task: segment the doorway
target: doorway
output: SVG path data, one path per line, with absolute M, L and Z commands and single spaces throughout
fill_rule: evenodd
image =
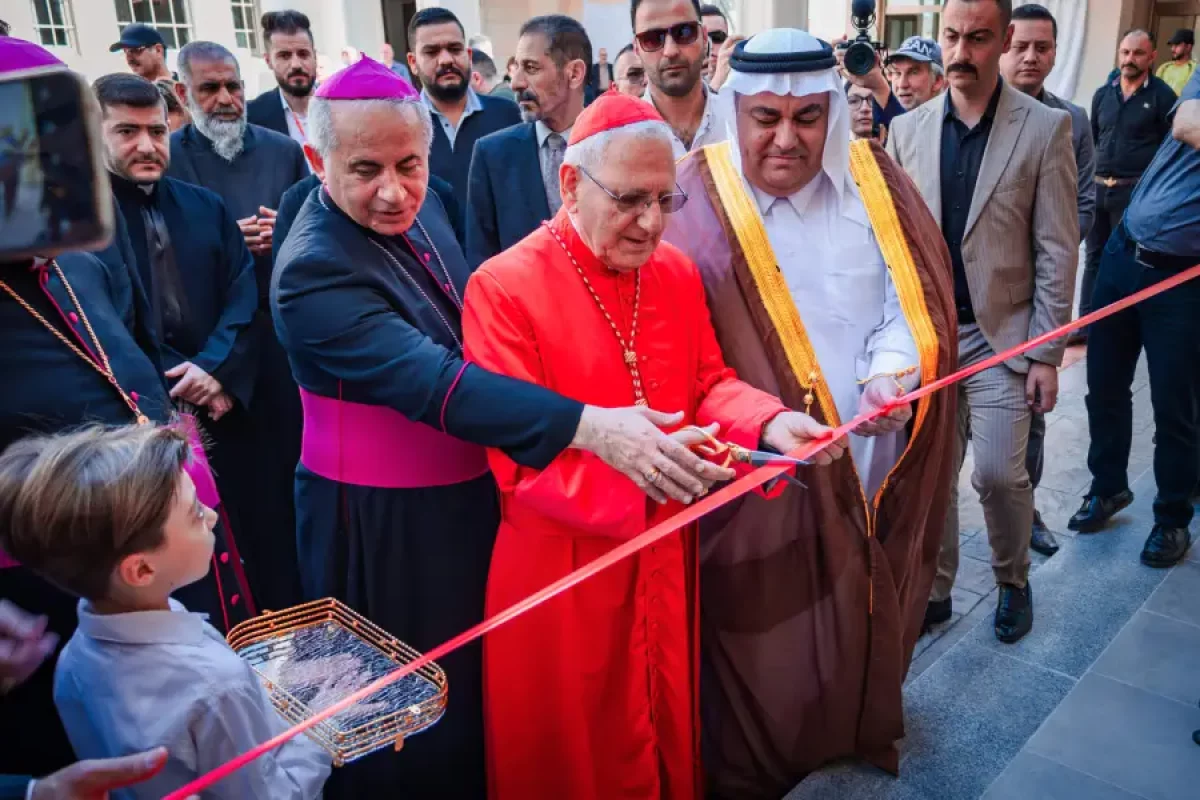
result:
M 417 13 L 416 0 L 381 0 L 384 25 L 384 36 L 387 43 L 391 44 L 398 60 L 404 62 L 409 49 L 407 34 L 408 26 L 412 18 Z
M 1170 47 L 1166 43 L 1178 29 L 1191 29 L 1200 37 L 1200 0 L 1193 0 L 1189 2 L 1159 2 L 1155 4 L 1151 28 L 1156 37 L 1158 57 L 1155 68 L 1171 59 Z

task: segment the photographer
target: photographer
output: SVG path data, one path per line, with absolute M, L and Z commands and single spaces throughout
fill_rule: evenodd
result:
M 849 83 L 867 90 L 871 93 L 873 124 L 878 131 L 890 128 L 893 119 L 905 113 L 906 109 L 895 95 L 885 75 L 880 55 L 881 45 L 871 40 L 867 32 L 875 23 L 875 0 L 855 0 L 852 7 L 852 20 L 857 34 L 852 42 L 846 36 L 834 41 L 834 51 L 842 77 Z M 873 51 L 873 65 L 870 60 Z M 847 65 L 848 54 L 851 59 Z

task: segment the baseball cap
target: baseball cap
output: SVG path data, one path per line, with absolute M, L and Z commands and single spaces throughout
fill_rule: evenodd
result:
M 156 45 L 161 45 L 166 49 L 166 44 L 160 33 L 152 26 L 140 23 L 134 23 L 123 28 L 120 40 L 110 46 L 110 52 L 116 52 L 123 49 L 145 47 Z
M 943 67 L 941 48 L 936 42 L 928 38 L 917 36 L 913 36 L 906 39 L 899 48 L 891 53 L 886 62 L 890 64 L 896 58 L 905 58 L 924 63 L 933 63 Z
M 1190 29 L 1180 29 L 1176 31 L 1168 42 L 1168 45 L 1185 44 L 1190 44 L 1194 45 L 1194 31 Z

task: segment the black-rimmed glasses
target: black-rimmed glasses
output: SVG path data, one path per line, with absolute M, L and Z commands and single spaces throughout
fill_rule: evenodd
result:
M 728 35 L 725 31 L 717 30 L 712 30 L 708 32 L 708 36 L 713 45 L 722 45 L 728 40 Z
M 594 183 L 614 200 L 619 211 L 624 214 L 642 213 L 656 202 L 663 214 L 672 214 L 682 209 L 688 199 L 688 195 L 676 184 L 678 191 L 656 197 L 648 192 L 640 190 L 617 194 L 600 182 L 585 169 L 581 165 L 578 170 Z
M 699 22 L 684 22 L 665 28 L 654 28 L 635 35 L 644 52 L 656 52 L 664 47 L 668 36 L 679 46 L 687 46 L 693 44 L 699 39 L 701 27 Z

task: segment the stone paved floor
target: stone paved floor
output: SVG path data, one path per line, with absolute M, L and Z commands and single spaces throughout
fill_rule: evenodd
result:
M 1085 360 L 1074 350 L 1062 372 L 1060 408 L 1048 419 L 1045 472 L 1036 502 L 1063 548 L 1050 560 L 1033 553 L 1034 629 L 1016 646 L 997 643 L 992 632 L 995 595 L 981 510 L 969 482 L 970 458 L 960 481 L 962 561 L 953 597 L 954 618 L 919 641 L 905 691 L 907 737 L 902 741 L 899 779 L 860 764 L 834 765 L 804 780 L 785 800 L 1177 800 L 1200 797 L 1200 750 L 1190 738 L 1200 722 L 1200 547 L 1193 547 L 1186 562 L 1169 571 L 1143 567 L 1137 557 L 1152 523 L 1152 417 L 1144 368 L 1135 383 L 1135 441 L 1128 475 L 1137 500 L 1098 535 L 1074 535 L 1065 528 L 1090 480 L 1086 465 Z

